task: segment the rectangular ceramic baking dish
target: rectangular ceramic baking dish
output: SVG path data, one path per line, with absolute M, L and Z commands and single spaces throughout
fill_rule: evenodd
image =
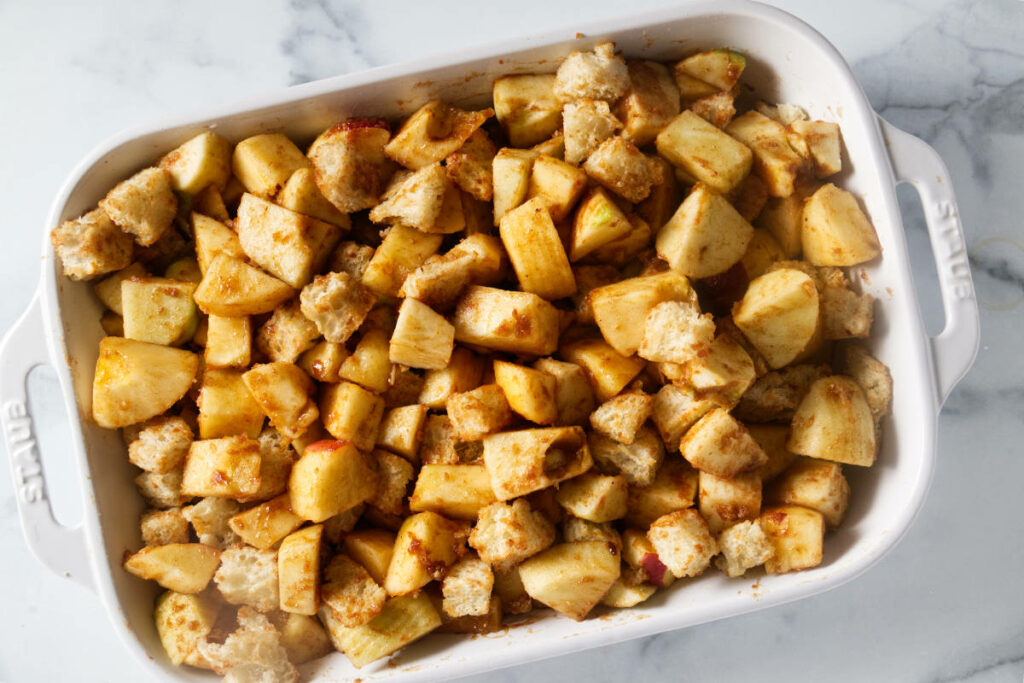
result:
M 838 183 L 861 197 L 883 244 L 884 257 L 857 271 L 859 287 L 878 298 L 873 352 L 891 368 L 895 386 L 892 416 L 886 420 L 878 463 L 870 469 L 846 468 L 854 495 L 844 526 L 827 538 L 824 564 L 804 572 L 736 581 L 714 572 L 656 596 L 639 607 L 576 623 L 550 614 L 524 626 L 486 637 L 430 636 L 394 657 L 356 672 L 340 653 L 307 667 L 312 680 L 436 680 L 462 676 L 703 623 L 813 595 L 846 582 L 867 569 L 899 541 L 922 504 L 934 464 L 937 414 L 946 396 L 973 362 L 979 339 L 978 313 L 966 256 L 965 243 L 948 172 L 931 147 L 877 118 L 844 59 L 820 34 L 787 13 L 760 4 L 735 0 L 692 4 L 606 22 L 579 25 L 533 37 L 324 80 L 126 132 L 104 143 L 76 168 L 56 198 L 41 233 L 44 238 L 42 279 L 28 310 L 7 335 L 0 350 L 0 407 L 22 524 L 30 548 L 47 567 L 96 591 L 123 643 L 154 679 L 209 680 L 212 674 L 171 666 L 159 643 L 151 615 L 157 586 L 126 574 L 120 566 L 124 551 L 140 547 L 138 520 L 144 504 L 131 485 L 132 473 L 119 435 L 91 423 L 90 392 L 100 330 L 101 308 L 87 285 L 65 280 L 47 238 L 50 228 L 93 207 L 110 187 L 201 130 L 209 128 L 232 140 L 267 131 L 281 131 L 303 143 L 343 117 L 365 115 L 400 117 L 434 96 L 461 105 L 481 105 L 488 99 L 494 77 L 512 72 L 550 72 L 565 54 L 611 38 L 627 56 L 672 61 L 700 49 L 729 45 L 747 54 L 748 66 L 741 81 L 766 101 L 800 103 L 813 117 L 840 122 L 844 141 L 844 169 Z M 26 401 L 26 375 L 39 363 L 56 368 L 70 415 L 74 451 L 87 504 L 84 521 L 75 528 L 60 526 L 52 516 Z M 923 329 L 895 192 L 896 182 L 911 182 L 921 195 L 938 271 L 947 322 L 942 334 L 929 338 Z

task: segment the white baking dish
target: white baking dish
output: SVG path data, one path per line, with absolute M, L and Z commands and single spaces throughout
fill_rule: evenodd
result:
M 29 546 L 46 566 L 96 591 L 125 645 L 144 668 L 157 678 L 208 679 L 211 674 L 171 667 L 158 642 L 151 616 L 156 586 L 129 576 L 120 567 L 123 552 L 140 546 L 138 520 L 144 504 L 131 485 L 132 472 L 118 434 L 101 429 L 90 421 L 90 388 L 101 330 L 98 321 L 101 311 L 88 286 L 63 279 L 47 237 L 50 228 L 93 207 L 108 188 L 207 126 L 234 140 L 262 131 L 280 130 L 303 142 L 341 118 L 353 115 L 400 116 L 435 95 L 456 103 L 473 104 L 487 100 L 493 77 L 510 72 L 549 71 L 571 48 L 588 48 L 600 39 L 613 39 L 628 56 L 669 60 L 708 46 L 732 45 L 749 56 L 743 81 L 765 100 L 801 103 L 813 116 L 841 123 L 845 145 L 842 185 L 860 196 L 879 233 L 885 257 L 860 271 L 860 287 L 879 298 L 873 352 L 891 367 L 896 388 L 892 417 L 886 420 L 878 463 L 871 470 L 847 469 L 854 495 L 845 525 L 827 538 L 825 562 L 816 569 L 788 575 L 734 581 L 714 572 L 659 594 L 643 606 L 578 623 L 552 615 L 489 637 L 430 636 L 394 658 L 359 671 L 360 679 L 436 680 L 479 672 L 693 625 L 802 598 L 842 584 L 871 566 L 902 537 L 922 504 L 934 463 L 937 413 L 945 397 L 974 360 L 979 338 L 978 316 L 961 227 L 948 174 L 937 154 L 922 142 L 877 118 L 844 60 L 821 35 L 783 11 L 737 0 L 689 5 L 592 25 L 581 25 L 535 37 L 325 80 L 123 133 L 99 147 L 76 168 L 54 202 L 44 234 L 42 278 L 34 300 L 0 346 L 0 407 L 22 523 Z M 87 506 L 83 524 L 73 528 L 60 526 L 52 516 L 27 409 L 25 382 L 29 370 L 40 363 L 55 366 L 73 419 L 71 430 Z M 922 326 L 894 189 L 898 181 L 911 181 L 921 193 L 937 263 L 947 322 L 941 335 L 929 339 Z M 308 666 L 315 680 L 343 680 L 356 674 L 341 654 Z

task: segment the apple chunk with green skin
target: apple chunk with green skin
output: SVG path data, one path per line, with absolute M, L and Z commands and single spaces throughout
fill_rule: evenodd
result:
M 108 337 L 101 340 L 93 385 L 93 416 L 96 423 L 105 428 L 119 428 L 141 422 L 164 412 L 176 403 L 190 388 L 198 370 L 199 360 L 197 355 L 188 351 L 119 337 Z
M 612 200 L 603 188 L 595 188 L 581 201 L 574 218 L 569 256 L 571 261 L 575 262 L 597 249 L 624 236 L 632 230 L 632 225 L 621 210 Z
M 609 543 L 602 541 L 587 541 L 560 544 L 550 548 L 527 560 L 519 566 L 520 575 L 524 588 L 532 598 L 577 621 L 582 620 L 600 601 L 620 576 L 621 564 L 619 555 Z
M 793 269 L 778 269 L 753 280 L 743 298 L 733 309 L 733 319 L 735 323 L 773 369 L 783 367 L 795 359 L 807 346 L 813 338 L 819 322 L 820 309 L 817 290 L 812 279 L 803 272 Z
M 174 346 L 184 343 L 191 339 L 198 325 L 198 312 L 193 297 L 197 284 L 163 278 L 144 278 L 132 277 L 121 282 L 121 295 L 125 336 L 130 339 L 159 344 Z

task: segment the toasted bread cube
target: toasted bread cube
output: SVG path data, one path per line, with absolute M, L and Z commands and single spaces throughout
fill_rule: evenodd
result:
M 252 680 L 297 681 L 299 674 L 288 658 L 288 653 L 282 643 L 281 636 L 268 617 L 255 609 L 244 607 L 237 611 L 238 628 L 229 634 L 221 645 L 218 641 L 226 631 L 226 624 L 213 632 L 218 634 L 218 640 L 208 639 L 200 642 L 193 659 L 185 662 L 205 668 L 210 668 L 229 679 L 239 679 L 244 676 Z
M 402 457 L 382 450 L 374 450 L 371 454 L 371 459 L 375 464 L 375 468 L 378 474 L 378 483 L 375 494 L 366 502 L 386 514 L 400 515 L 403 513 L 408 484 L 414 479 L 415 475 L 412 464 Z
M 535 197 L 506 214 L 501 220 L 500 234 L 522 289 L 547 299 L 558 299 L 575 293 L 576 285 L 565 250 L 543 199 Z
M 153 546 L 188 543 L 189 539 L 188 523 L 179 507 L 163 510 L 150 510 L 143 514 L 140 521 L 140 529 L 143 542 L 146 546 Z
M 197 402 L 199 410 L 198 424 L 200 438 L 207 439 L 243 434 L 251 438 L 256 438 L 260 433 L 264 420 L 264 413 L 259 403 L 255 400 L 244 382 L 242 372 L 230 369 L 208 368 L 203 373 Z
M 673 271 L 625 279 L 618 282 L 593 289 L 588 296 L 595 320 L 607 342 L 619 353 L 630 357 L 642 345 L 645 321 L 649 312 L 658 304 L 667 301 L 681 301 L 696 305 L 696 295 L 685 277 Z
M 383 416 L 380 426 L 376 445 L 401 456 L 412 463 L 419 463 L 419 448 L 422 441 L 427 417 L 428 407 L 420 404 L 394 407 Z
M 180 467 L 163 474 L 144 472 L 134 479 L 134 483 L 149 505 L 156 508 L 170 508 L 177 507 L 188 501 L 189 497 L 182 494 L 181 487 L 183 468 Z
M 211 314 L 208 318 L 207 339 L 204 357 L 207 367 L 232 367 L 243 368 L 248 367 L 251 361 L 252 339 L 252 331 L 251 322 L 249 316 L 237 317 L 226 317 Z
M 848 344 L 841 348 L 839 354 L 839 361 L 840 367 L 844 373 L 851 377 L 861 386 L 873 417 L 876 421 L 889 413 L 891 406 L 893 389 L 891 376 L 887 367 L 882 363 L 870 355 L 864 347 L 856 344 Z
M 341 230 L 338 226 L 292 211 L 251 194 L 244 194 L 240 203 L 236 223 L 240 243 L 245 253 L 253 262 L 296 289 L 304 287 L 324 265 L 341 236 Z
M 559 487 L 555 498 L 561 506 L 574 516 L 598 523 L 610 522 L 625 516 L 628 496 L 628 485 L 625 477 L 620 475 L 612 476 L 602 475 L 591 471 L 564 482 Z
M 526 199 L 541 198 L 546 205 L 553 221 L 560 222 L 566 218 L 586 188 L 587 182 L 587 173 L 567 162 L 545 155 L 541 155 L 533 162 Z
M 339 553 L 331 559 L 324 571 L 324 583 L 322 587 L 323 610 L 330 610 L 333 622 L 349 627 L 359 626 L 370 621 L 382 611 L 387 598 L 385 591 L 370 575 L 366 569 L 345 555 Z
M 221 552 L 215 548 L 196 543 L 172 543 L 163 545 L 145 547 L 125 559 L 123 567 L 126 571 L 141 578 L 155 581 L 164 588 L 180 593 L 191 594 L 198 593 L 205 589 L 216 571 L 220 558 Z
M 850 487 L 842 472 L 842 467 L 838 463 L 828 462 L 807 458 L 800 458 L 794 462 L 773 481 L 767 493 L 768 499 L 776 503 L 799 505 L 820 512 L 830 527 L 837 527 L 841 522 L 849 501 Z
M 507 76 L 495 80 L 493 88 L 493 98 L 496 117 L 508 136 L 510 142 L 513 147 L 528 147 L 549 137 L 561 126 L 562 103 L 554 93 L 555 76 L 551 74 L 524 74 Z
M 765 569 L 768 574 L 780 574 L 810 568 L 820 564 L 823 556 L 823 540 L 825 529 L 825 519 L 819 512 L 795 505 L 783 505 L 767 508 L 762 512 L 759 521 L 762 528 L 773 548 L 773 556 L 765 562 Z
M 447 193 L 453 187 L 443 167 L 438 162 L 424 167 L 413 173 L 397 175 L 386 193 L 383 201 L 371 210 L 370 218 L 373 222 L 393 224 L 399 223 L 413 227 L 423 232 L 433 232 L 442 233 L 446 230 L 435 229 L 441 217 Z
M 756 111 L 750 111 L 732 120 L 726 128 L 727 133 L 752 149 L 754 170 L 766 181 L 770 195 L 777 197 L 785 197 L 793 194 L 797 177 L 803 169 L 804 162 L 800 155 L 788 144 L 785 126 Z
M 402 302 L 395 329 L 390 340 L 390 358 L 391 362 L 411 367 L 429 369 L 441 369 L 447 366 L 454 347 L 455 329 L 445 318 L 426 305 L 414 299 L 408 298 Z
M 483 561 L 499 569 L 511 567 L 552 545 L 555 538 L 555 528 L 541 513 L 534 511 L 526 500 L 518 499 L 511 503 L 497 502 L 479 509 L 479 518 L 469 537 L 469 545 L 477 551 Z
M 153 419 L 143 424 L 136 439 L 131 442 L 128 447 L 129 461 L 144 470 L 162 474 L 177 468 L 184 461 L 194 437 L 192 430 L 182 418 L 171 416 L 161 416 Z
M 162 168 L 151 167 L 141 171 L 114 187 L 99 203 L 99 208 L 120 228 L 134 237 L 136 242 L 144 247 L 154 244 L 171 225 L 177 212 L 178 201 L 174 193 L 170 174 Z
M 485 131 L 477 129 L 458 150 L 448 155 L 445 160 L 445 169 L 450 179 L 464 191 L 480 201 L 490 202 L 493 197 L 493 183 L 492 162 L 497 150 Z
M 503 148 L 498 151 L 492 163 L 494 215 L 493 216 L 495 226 L 499 225 L 505 214 L 519 206 L 527 197 L 533 165 L 539 154 L 531 150 L 521 150 L 509 148 Z
M 798 407 L 794 416 L 787 448 L 795 453 L 834 462 L 870 467 L 875 461 L 877 450 L 876 435 L 873 417 L 862 388 L 850 377 L 835 375 L 818 380 L 812 385 Z
M 384 148 L 390 137 L 390 128 L 384 119 L 346 119 L 320 134 L 307 151 L 313 168 L 315 181 L 324 197 L 341 212 L 350 213 L 370 208 L 376 205 L 394 168 L 393 162 L 385 155 Z
M 670 451 L 678 449 L 683 434 L 705 414 L 717 405 L 713 401 L 697 396 L 691 388 L 667 383 L 653 397 L 651 408 L 651 419 L 657 428 L 663 442 Z
M 730 577 L 742 576 L 747 570 L 765 563 L 772 557 L 774 551 L 771 543 L 757 520 L 739 522 L 729 527 L 720 533 L 717 540 L 721 554 L 716 559 L 716 566 Z
M 804 258 L 812 264 L 818 266 L 852 266 L 872 260 L 882 252 L 875 229 L 852 194 L 830 183 L 818 189 L 805 203 L 802 217 L 801 240 Z
M 821 121 L 794 120 L 787 125 L 788 138 L 794 147 L 813 162 L 815 177 L 824 178 L 842 171 L 840 133 L 840 128 L 837 123 Z M 800 149 L 805 146 L 806 150 Z
M 640 390 L 625 392 L 602 403 L 590 416 L 590 424 L 598 433 L 624 444 L 632 444 L 636 438 L 638 432 L 651 414 L 653 402 L 652 397 Z
M 625 61 L 614 53 L 614 43 L 606 42 L 597 45 L 589 52 L 572 51 L 562 62 L 558 68 L 554 85 L 554 93 L 564 101 L 585 98 L 602 99 L 613 103 L 626 93 L 630 84 L 629 75 Z
M 664 65 L 654 61 L 632 60 L 626 63 L 631 86 L 616 106 L 616 114 L 624 124 L 622 136 L 639 146 L 645 146 L 653 142 L 658 134 L 680 110 L 680 102 L 679 91 L 670 72 Z
M 622 551 L 622 539 L 611 523 L 597 523 L 570 515 L 562 522 L 562 535 L 565 542 L 596 541 L 604 541 L 618 553 Z
M 93 291 L 103 304 L 109 309 L 119 315 L 123 315 L 122 286 L 123 281 L 135 278 L 148 278 L 149 274 L 143 264 L 137 262 L 110 275 L 93 285 Z
M 157 631 L 162 645 L 172 663 L 177 666 L 195 653 L 199 643 L 205 640 L 212 630 L 217 619 L 220 603 L 210 594 L 184 594 L 168 590 L 157 599 L 154 613 Z
M 476 440 L 499 431 L 512 422 L 513 416 L 508 402 L 502 389 L 496 384 L 482 386 L 467 392 L 452 395 L 447 402 L 447 409 L 456 435 L 463 440 Z
M 447 569 L 460 557 L 464 550 L 465 537 L 462 526 L 435 513 L 427 511 L 414 514 L 404 520 L 396 538 L 395 547 L 383 586 L 389 595 L 405 595 L 420 589 L 432 580 L 442 578 Z
M 314 171 L 310 168 L 299 168 L 292 174 L 281 190 L 276 199 L 279 204 L 290 210 L 337 226 L 343 230 L 347 231 L 351 225 L 349 217 L 340 211 L 323 196 L 314 179 Z
M 287 284 L 247 264 L 238 258 L 222 253 L 215 256 L 194 294 L 194 299 L 203 313 L 233 317 L 267 313 L 294 296 L 294 290 Z
M 493 434 L 483 439 L 484 452 L 483 456 L 496 497 L 500 500 L 506 500 L 531 493 L 574 477 L 590 469 L 593 463 L 583 431 L 579 426 L 531 429 Z
M 364 272 L 374 253 L 374 248 L 368 245 L 364 245 L 353 241 L 347 241 L 339 243 L 335 250 L 328 265 L 328 272 L 340 272 L 347 273 L 355 279 L 361 281 Z
M 343 541 L 345 552 L 365 569 L 377 584 L 383 584 L 394 549 L 396 537 L 394 533 L 383 529 L 361 529 L 345 535 Z
M 670 301 L 658 304 L 649 311 L 644 322 L 643 339 L 638 350 L 638 356 L 654 362 L 685 363 L 707 351 L 714 340 L 715 326 L 712 316 L 708 314 L 701 315 L 700 310 L 697 306 L 689 302 Z
M 691 387 L 703 396 L 712 398 L 721 404 L 730 406 L 736 404 L 747 389 L 753 385 L 756 380 L 756 370 L 752 359 L 745 349 L 728 334 L 720 334 L 711 344 L 703 355 L 691 359 L 684 367 L 683 377 Z
M 736 113 L 735 106 L 735 95 L 730 92 L 718 92 L 711 95 L 702 96 L 690 105 L 690 110 L 717 128 L 725 130 L 732 121 Z
M 656 433 L 648 427 L 641 427 L 636 433 L 632 442 L 626 445 L 608 436 L 592 431 L 588 437 L 588 445 L 598 469 L 609 474 L 622 474 L 630 485 L 645 486 L 652 482 L 664 456 L 664 448 Z
M 227 522 L 229 529 L 246 544 L 262 550 L 268 550 L 301 526 L 306 521 L 292 510 L 290 496 L 284 494 L 231 516 Z
M 321 522 L 339 513 L 371 499 L 376 492 L 378 475 L 366 456 L 350 443 L 342 441 L 322 441 L 309 445 L 300 459 L 293 465 L 289 481 L 289 490 L 292 508 L 296 514 L 315 523 Z
M 873 319 L 873 309 L 874 299 L 870 294 L 859 295 L 849 289 L 827 286 L 820 293 L 822 335 L 826 340 L 831 339 L 866 338 L 870 336 Z
M 383 416 L 384 400 L 354 384 L 347 381 L 321 388 L 320 409 L 323 422 L 327 430 L 334 438 L 344 441 L 349 441 L 361 450 L 370 451 L 376 442 L 380 422 Z
M 511 409 L 534 423 L 545 425 L 554 423 L 558 416 L 557 406 L 555 400 L 556 382 L 554 377 L 541 371 L 495 359 L 494 364 L 495 382 L 504 395 Z
M 437 252 L 443 239 L 441 235 L 428 235 L 408 226 L 396 224 L 388 230 L 381 245 L 377 248 L 362 274 L 362 283 L 378 294 L 397 297 L 407 276 L 421 266 L 427 258 Z
M 278 553 L 279 599 L 281 610 L 291 613 L 309 615 L 315 615 L 319 607 L 320 600 L 319 587 L 321 540 L 323 533 L 323 525 L 313 525 L 292 533 L 282 541 Z
M 563 346 L 559 353 L 567 360 L 581 366 L 587 374 L 598 400 L 605 401 L 616 395 L 647 365 L 643 359 L 624 356 L 601 339 L 583 339 Z
M 291 363 L 274 362 L 266 364 L 256 365 L 242 376 L 250 392 L 269 419 L 272 425 L 288 438 L 300 437 L 319 416 L 319 410 L 312 396 L 315 391 L 315 385 L 302 369 Z
M 643 154 L 633 143 L 622 137 L 611 137 L 600 144 L 587 159 L 583 166 L 588 176 L 602 186 L 630 202 L 636 203 L 644 200 L 650 195 L 652 186 L 661 181 L 662 167 L 657 162 Z
M 62 225 L 51 232 L 51 241 L 62 264 L 64 274 L 73 280 L 87 280 L 126 268 L 131 264 L 133 249 L 132 238 L 118 227 L 102 209 L 96 209 L 74 220 L 65 221 Z
M 721 273 L 727 270 L 741 259 L 746 251 L 753 234 L 753 228 L 723 197 L 702 184 L 697 184 L 671 218 L 659 232 L 656 241 L 657 253 L 670 264 L 673 269 L 689 277 L 702 278 Z
M 756 519 L 760 513 L 762 497 L 762 482 L 758 473 L 738 475 L 729 479 L 716 476 L 707 472 L 700 472 L 698 497 L 700 513 L 705 519 L 712 534 L 716 535 L 724 529 L 741 521 Z
M 232 150 L 229 142 L 213 132 L 206 131 L 190 139 L 160 159 L 157 164 L 169 174 L 172 187 L 175 191 L 195 195 L 205 188 L 211 187 L 218 191 L 224 188 L 231 173 L 231 158 Z
M 389 379 L 394 367 L 390 358 L 390 341 L 386 332 L 380 329 L 370 329 L 364 332 L 352 354 L 341 363 L 338 372 L 339 379 L 356 383 L 374 392 L 383 393 L 389 388 Z
M 612 114 L 607 101 L 582 98 L 564 104 L 562 116 L 564 132 L 565 161 L 575 165 L 581 163 L 605 140 L 613 136 L 622 126 L 621 122 Z
M 467 289 L 457 304 L 453 318 L 456 341 L 498 351 L 539 356 L 549 354 L 557 348 L 559 331 L 559 317 L 557 309 L 538 295 L 528 292 L 515 292 L 480 286 L 472 286 Z
M 339 545 L 348 534 L 352 533 L 357 523 L 361 520 L 363 513 L 367 511 L 367 507 L 365 503 L 361 503 L 329 518 L 323 522 L 324 528 L 324 535 L 327 540 L 335 546 Z
M 277 550 L 261 550 L 243 545 L 237 545 L 222 551 L 221 556 L 221 563 L 214 576 L 214 580 L 220 593 L 229 604 L 238 605 L 249 605 L 265 612 L 279 608 L 279 588 Z
M 265 500 L 283 493 L 287 487 L 288 479 L 292 465 L 296 457 L 288 439 L 277 430 L 272 427 L 267 427 L 260 434 L 258 438 L 261 453 L 260 474 L 260 487 L 256 494 L 246 498 L 243 502 L 254 500 Z
M 430 257 L 418 268 L 405 278 L 400 294 L 405 297 L 410 297 L 433 307 L 446 308 L 455 302 L 466 286 L 473 284 L 490 285 L 501 279 L 504 271 L 505 253 L 501 241 L 493 236 L 482 234 L 473 234 L 465 238 L 445 254 Z
M 181 508 L 183 517 L 191 524 L 200 543 L 221 549 L 225 548 L 237 542 L 240 537 L 229 527 L 229 520 L 242 509 L 236 501 L 222 498 L 207 497 L 194 504 Z
M 313 379 L 320 382 L 335 383 L 341 380 L 340 371 L 343 363 L 348 359 L 349 354 L 344 345 L 322 340 L 306 351 L 298 358 L 297 364 L 308 375 Z
M 452 107 L 439 100 L 431 100 L 410 116 L 384 148 L 385 152 L 390 158 L 408 168 L 419 169 L 439 161 L 461 148 L 466 141 L 494 112 L 489 109 L 472 112 Z
M 420 459 L 423 465 L 436 464 L 454 465 L 460 464 L 462 460 L 459 449 L 462 442 L 456 437 L 451 420 L 447 415 L 428 415 L 424 428 L 424 436 L 420 451 Z
M 295 171 L 309 166 L 310 162 L 294 143 L 281 133 L 272 133 L 253 136 L 239 142 L 235 147 L 232 157 L 232 173 L 242 184 L 249 193 L 264 197 L 274 197 Z
M 474 554 L 470 554 L 455 563 L 442 581 L 443 605 L 444 612 L 451 617 L 478 616 L 487 614 L 490 610 L 491 597 L 494 581 L 494 576 L 490 566 Z
M 321 610 L 320 617 L 324 620 L 336 648 L 344 652 L 352 664 L 358 668 L 383 658 L 438 628 L 443 622 L 425 592 L 412 596 L 402 596 L 389 599 L 380 614 L 364 625 L 348 628 L 336 623 L 330 611 Z
M 584 425 L 596 405 L 594 394 L 583 368 L 575 364 L 548 358 L 537 359 L 533 368 L 552 376 L 555 380 L 554 398 L 557 414 L 554 424 L 558 426 Z
M 519 569 L 524 588 L 532 598 L 551 607 L 560 613 L 579 621 L 600 601 L 619 577 L 621 567 L 618 555 L 610 551 L 608 543 L 598 541 L 564 543 L 545 550 L 520 565 Z
M 750 148 L 730 136 L 688 109 L 675 117 L 657 136 L 656 143 L 659 154 L 693 178 L 722 194 L 728 193 L 742 181 L 750 171 L 754 159 Z
M 467 349 L 459 347 L 454 349 L 447 367 L 429 371 L 425 374 L 423 386 L 417 401 L 435 410 L 444 408 L 449 397 L 455 394 L 469 391 L 479 386 L 483 371 L 483 361 Z
M 695 468 L 722 477 L 729 478 L 755 471 L 767 462 L 767 457 L 763 451 L 744 426 L 723 409 L 715 408 L 702 417 L 696 424 L 687 431 L 680 444 L 681 453 Z
M 305 615 L 293 614 L 288 614 L 282 623 L 276 626 L 280 633 L 280 643 L 287 653 L 288 660 L 297 666 L 324 657 L 333 650 L 329 637 L 317 618 Z
M 221 221 L 193 211 L 191 217 L 196 256 L 201 271 L 205 274 L 217 255 L 222 253 L 237 259 L 245 259 L 245 253 L 242 249 L 237 233 Z
M 255 494 L 260 486 L 260 450 L 258 441 L 240 435 L 191 442 L 184 466 L 180 491 L 186 496 L 208 496 L 237 498 Z
M 409 505 L 413 512 L 432 511 L 450 518 L 469 521 L 475 521 L 481 508 L 496 502 L 487 469 L 477 465 L 464 465 L 426 464 L 421 467 Z
M 697 576 L 707 568 L 713 556 L 718 553 L 717 542 L 709 531 L 708 526 L 697 510 L 685 509 L 670 513 L 653 521 L 646 535 L 655 549 L 660 560 L 678 578 Z

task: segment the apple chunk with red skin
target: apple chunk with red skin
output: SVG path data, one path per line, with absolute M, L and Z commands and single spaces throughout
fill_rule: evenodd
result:
M 653 552 L 648 552 L 643 554 L 641 561 L 641 566 L 647 574 L 650 583 L 659 587 L 667 587 L 675 577 L 668 572 L 668 568 L 662 563 L 658 555 Z M 666 575 L 670 577 L 666 583 Z

